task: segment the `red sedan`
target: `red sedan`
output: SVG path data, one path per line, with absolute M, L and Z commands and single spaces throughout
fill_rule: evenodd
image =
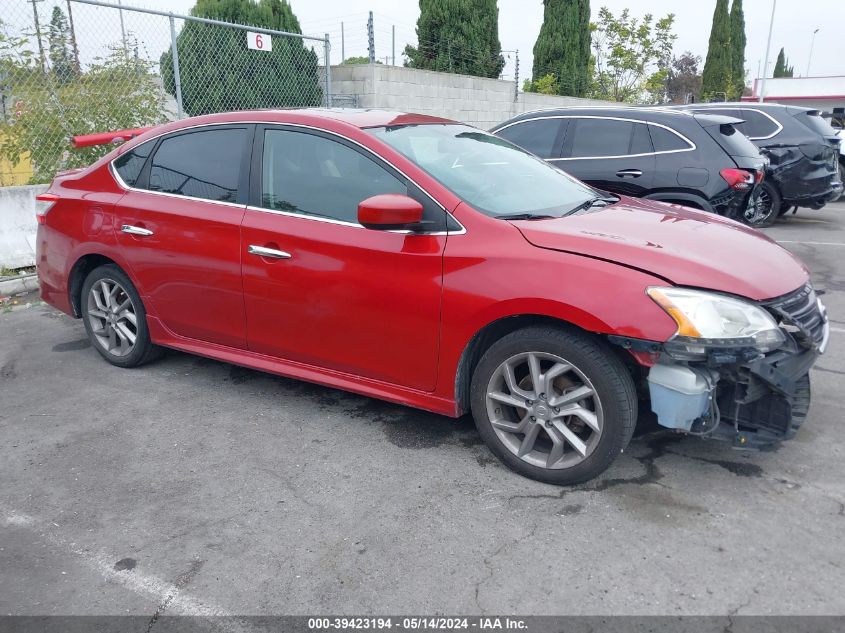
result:
M 587 480 L 604 471 L 632 437 L 640 402 L 650 405 L 661 425 L 750 447 L 792 437 L 809 407 L 809 369 L 827 344 L 827 319 L 803 264 L 762 234 L 717 216 L 665 204 L 617 197 L 588 187 L 502 139 L 463 124 L 432 117 L 391 112 L 320 110 L 221 113 L 175 122 L 144 132 L 85 169 L 58 175 L 41 199 L 37 260 L 43 300 L 82 320 L 95 349 L 114 366 L 133 367 L 147 362 L 167 347 L 454 416 L 471 412 L 488 447 L 519 474 L 560 485 Z

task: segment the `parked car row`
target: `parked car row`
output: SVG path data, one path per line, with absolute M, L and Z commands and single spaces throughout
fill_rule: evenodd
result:
M 152 361 L 164 346 L 453 416 L 471 413 L 483 440 L 506 465 L 526 476 L 559 485 L 585 481 L 605 470 L 633 436 L 641 400 L 663 426 L 748 448 L 792 438 L 808 414 L 811 368 L 827 344 L 830 326 L 804 266 L 787 251 L 750 228 L 708 213 L 659 201 L 677 201 L 747 218 L 764 163 L 736 128 L 736 119 L 680 112 L 590 111 L 524 118 L 499 130 L 544 144 L 545 159 L 579 169 L 596 185 L 659 198 L 637 199 L 599 192 L 506 140 L 469 126 L 436 117 L 367 110 L 310 110 L 222 113 L 174 122 L 144 132 L 87 168 L 59 174 L 39 199 L 37 262 L 42 299 L 83 322 L 93 348 L 112 365 L 128 368 Z M 301 439 L 277 438 L 280 459 L 301 450 Z M 612 164 L 610 177 L 599 167 Z
M 838 161 L 840 179 L 843 183 L 845 185 L 845 130 L 841 125 L 841 118 L 838 124 L 831 124 L 839 140 L 838 152 L 839 150 Z M 843 191 L 839 198 L 845 197 L 845 186 L 843 187 Z
M 741 103 L 712 103 L 678 107 L 692 111 L 736 117 L 744 121 L 736 127 L 757 145 L 770 162 L 761 192 L 761 205 L 768 217 L 774 219 L 792 209 L 804 208 L 819 209 L 828 202 L 839 198 L 843 189 L 839 168 L 840 139 L 828 121 L 822 118 L 820 111 L 810 108 L 777 104 Z
M 758 227 L 770 225 L 790 207 L 804 206 L 816 209 L 839 197 L 843 189 L 838 169 L 839 139 L 832 128 L 815 110 L 771 104 L 700 104 L 667 108 L 606 107 L 593 108 L 568 108 L 527 113 L 502 123 L 490 130 L 597 188 L 616 193 L 674 203 L 719 214 Z

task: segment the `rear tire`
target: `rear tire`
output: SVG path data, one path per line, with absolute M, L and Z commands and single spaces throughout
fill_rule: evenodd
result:
M 529 327 L 512 333 L 495 342 L 483 355 L 473 374 L 471 385 L 471 408 L 478 431 L 492 452 L 510 468 L 523 476 L 550 484 L 569 485 L 591 480 L 608 468 L 615 458 L 627 445 L 634 431 L 637 413 L 637 399 L 632 377 L 622 362 L 601 342 L 573 330 L 551 327 Z
M 783 204 L 781 196 L 776 187 L 764 180 L 760 187 L 761 189 L 757 200 L 755 213 L 751 219 L 743 213 L 742 219 L 745 224 L 754 228 L 763 228 L 772 226 L 780 216 L 785 212 L 786 208 Z
M 789 209 L 782 202 L 782 198 L 777 188 L 765 179 L 760 186 L 760 191 L 758 201 L 758 208 L 769 220 L 769 224 L 757 225 L 755 226 L 769 226 L 775 222 L 777 218 Z
M 146 319 L 146 312 L 138 292 L 126 274 L 113 263 L 95 268 L 86 278 L 82 288 L 80 307 L 83 322 L 91 344 L 105 360 L 114 365 L 125 368 L 137 367 L 158 357 L 162 350 L 151 342 Z

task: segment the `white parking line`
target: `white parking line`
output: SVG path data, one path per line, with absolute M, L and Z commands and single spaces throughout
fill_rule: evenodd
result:
M 845 329 L 831 326 L 830 328 L 829 328 L 831 332 L 840 333 L 845 333 Z
M 781 240 L 777 240 L 777 242 L 782 244 L 784 243 L 801 244 L 812 245 L 835 246 L 845 246 L 845 243 L 841 242 L 827 242 L 805 241 Z
M 119 571 L 114 569 L 114 562 L 118 557 L 102 552 L 98 553 L 89 551 L 57 535 L 54 528 L 59 527 L 54 523 L 47 525 L 42 519 L 0 506 L 0 523 L 8 526 L 28 528 L 36 532 L 39 537 L 51 545 L 72 555 L 84 564 L 98 572 L 107 580 L 117 583 L 138 594 L 155 600 L 158 606 L 165 605 L 168 612 L 174 611 L 183 615 L 198 616 L 223 616 L 230 615 L 227 611 L 215 605 L 207 603 L 188 594 L 181 588 L 152 574 L 145 573 L 137 569 Z M 228 630 L 244 630 L 238 622 L 227 619 L 219 622 L 217 628 Z

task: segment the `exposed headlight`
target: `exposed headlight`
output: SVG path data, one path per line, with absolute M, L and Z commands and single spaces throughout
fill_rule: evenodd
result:
M 690 343 L 743 346 L 752 346 L 764 352 L 777 348 L 786 338 L 773 317 L 763 309 L 749 302 L 716 293 L 671 287 L 648 287 L 647 294 L 676 321 L 678 328 L 675 337 L 685 339 Z

